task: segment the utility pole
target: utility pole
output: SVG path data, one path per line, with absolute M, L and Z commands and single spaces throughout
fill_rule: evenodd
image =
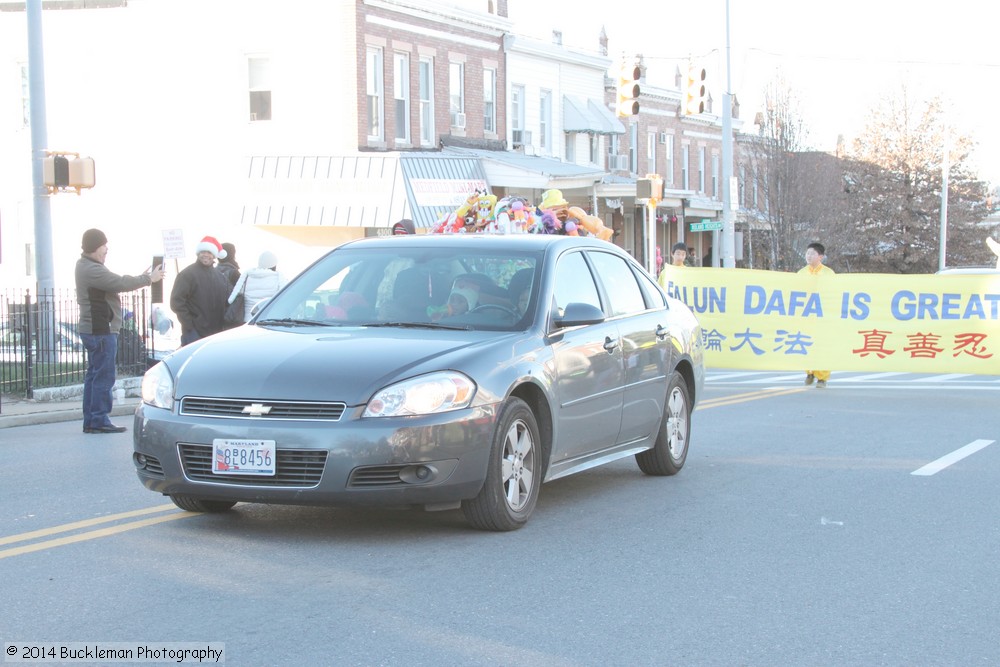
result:
M 947 223 L 949 179 L 950 161 L 949 150 L 950 138 L 947 124 L 943 129 L 942 181 L 940 211 L 939 270 L 943 270 L 946 266 Z
M 32 158 L 32 173 L 36 275 L 38 296 L 51 295 L 54 288 L 54 271 L 52 251 L 52 231 L 49 189 L 43 184 L 42 162 L 48 149 L 42 30 L 41 26 L 42 0 L 27 0 L 26 9 L 28 36 L 29 114 Z
M 725 0 L 725 63 L 726 85 L 722 100 L 723 104 L 722 125 L 722 170 L 723 228 L 721 236 L 721 251 L 722 267 L 727 268 L 735 268 L 735 236 L 732 195 L 733 163 L 732 102 L 731 85 L 730 39 L 729 0 Z
M 41 26 L 42 0 L 26 0 L 26 13 L 28 34 L 29 114 L 31 140 L 36 279 L 36 299 L 38 310 L 38 335 L 40 355 L 38 362 L 54 362 L 54 267 L 52 251 L 52 230 L 49 191 L 43 180 L 43 161 L 48 143 L 47 134 L 42 31 Z

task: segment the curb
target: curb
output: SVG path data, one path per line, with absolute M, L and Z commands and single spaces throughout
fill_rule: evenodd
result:
M 82 410 L 78 405 L 71 408 L 60 407 L 48 410 L 9 415 L 0 415 L 0 430 L 7 428 L 70 421 L 82 421 Z M 109 415 L 116 417 L 133 415 L 140 402 L 136 401 L 124 404 L 116 404 Z
M 9 407 L 5 406 L 6 410 L 13 408 L 12 412 L 0 412 L 0 429 L 22 426 L 80 420 L 82 423 L 82 406 L 83 384 L 60 387 L 35 389 L 33 399 L 16 403 Z M 131 416 L 141 402 L 141 378 L 120 378 L 114 385 L 114 403 L 110 414 L 114 417 Z

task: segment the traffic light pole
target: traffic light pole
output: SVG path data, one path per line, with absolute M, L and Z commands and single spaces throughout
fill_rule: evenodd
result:
M 30 127 L 31 137 L 33 201 L 37 295 L 40 299 L 45 294 L 51 295 L 54 288 L 54 270 L 52 252 L 52 227 L 49 189 L 44 185 L 42 167 L 47 148 L 47 133 L 43 46 L 41 23 L 42 0 L 27 0 L 26 9 L 28 36 Z
M 723 268 L 735 268 L 735 236 L 732 195 L 733 163 L 734 158 L 732 120 L 731 72 L 730 60 L 729 9 L 729 0 L 726 0 L 725 57 L 726 86 L 722 100 L 723 104 L 722 125 L 723 136 L 722 147 L 722 174 L 723 226 L 721 244 L 721 254 Z

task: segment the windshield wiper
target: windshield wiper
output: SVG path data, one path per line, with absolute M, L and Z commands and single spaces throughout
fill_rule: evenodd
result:
M 360 325 L 367 327 L 389 327 L 412 328 L 420 328 L 467 331 L 472 329 L 467 325 L 453 325 L 429 322 L 394 321 L 392 322 L 371 322 Z
M 285 318 L 280 319 L 265 319 L 257 321 L 253 324 L 260 325 L 301 326 L 336 326 L 333 324 L 312 320 Z

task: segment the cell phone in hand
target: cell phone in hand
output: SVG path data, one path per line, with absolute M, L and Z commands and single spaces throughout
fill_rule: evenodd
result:
M 151 303 L 163 303 L 163 280 L 151 284 Z M 162 266 L 165 258 L 161 255 L 154 255 L 152 262 L 152 270 Z

